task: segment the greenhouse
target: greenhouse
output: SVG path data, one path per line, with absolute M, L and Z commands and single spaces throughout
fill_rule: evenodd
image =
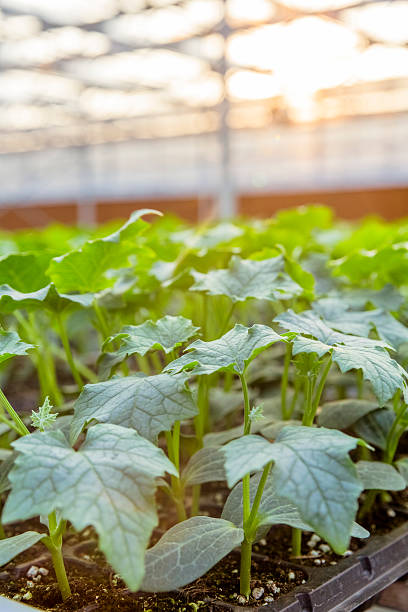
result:
M 0 497 L 0 612 L 223 612 L 363 612 L 408 612 L 408 1 L 320 0 L 0 0 Z

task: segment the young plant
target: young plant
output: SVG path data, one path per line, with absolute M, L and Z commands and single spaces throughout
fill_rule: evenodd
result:
M 24 436 L 12 444 L 18 454 L 14 466 L 9 474 L 11 489 L 3 511 L 3 519 L 6 524 L 39 516 L 48 516 L 49 535 L 35 532 L 29 532 L 0 542 L 0 560 L 3 564 L 38 541 L 42 541 L 50 551 L 63 601 L 71 595 L 64 565 L 62 551 L 62 539 L 68 520 L 77 531 L 93 525 L 99 537 L 99 546 L 110 564 L 123 578 L 131 590 L 138 590 L 144 575 L 144 555 L 153 529 L 158 522 L 154 499 L 158 479 L 167 472 L 177 476 L 177 471 L 161 450 L 137 434 L 134 430 L 115 425 L 102 424 L 92 427 L 78 450 L 73 449 L 61 431 L 40 431 Z M 34 421 L 44 424 L 51 421 L 48 407 L 44 404 Z
M 134 430 L 152 443 L 156 443 L 160 433 L 166 432 L 168 452 L 176 470 L 172 475 L 172 495 L 176 503 L 179 521 L 186 517 L 184 505 L 184 493 L 178 476 L 180 441 L 180 421 L 193 418 L 197 415 L 197 408 L 191 392 L 187 386 L 188 375 L 182 373 L 176 376 L 164 373 L 151 376 L 136 376 L 119 377 L 108 381 L 85 386 L 74 407 L 75 412 L 71 423 L 70 436 L 73 445 L 84 427 L 93 422 L 110 423 Z

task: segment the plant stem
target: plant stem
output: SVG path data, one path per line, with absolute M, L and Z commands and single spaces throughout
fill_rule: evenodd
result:
M 8 413 L 15 425 L 18 431 L 22 436 L 26 435 L 30 433 L 28 429 L 14 409 L 9 402 L 1 389 L 0 390 L 0 406 Z
M 292 527 L 292 555 L 293 557 L 297 557 L 301 556 L 301 549 L 302 533 L 302 529 Z
M 69 341 L 64 323 L 61 314 L 57 312 L 56 319 L 59 333 L 63 346 L 68 364 L 71 370 L 71 372 L 75 381 L 78 386 L 79 390 L 82 390 L 83 382 L 81 377 L 76 367 L 73 357 Z
M 313 419 L 314 417 L 312 409 L 312 383 L 311 376 L 307 376 L 305 382 L 305 407 L 302 421 L 302 425 L 307 426 L 311 426 L 313 423 Z
M 404 431 L 403 427 L 399 433 L 397 430 L 397 428 L 401 420 L 404 416 L 407 409 L 407 407 L 404 402 L 401 402 L 399 409 L 397 409 L 395 418 L 387 436 L 385 456 L 384 459 L 386 463 L 392 463 L 398 446 L 399 440 L 401 436 Z
M 258 511 L 261 500 L 266 482 L 273 462 L 269 462 L 264 468 L 261 478 L 259 482 L 249 517 L 247 523 L 244 527 L 247 535 L 252 535 L 253 528 L 256 521 Z
M 226 317 L 225 317 L 220 329 L 219 336 L 222 336 L 227 331 L 230 320 L 235 308 L 236 304 L 237 303 L 233 302 L 230 308 L 227 312 L 227 313 Z
M 362 370 L 357 370 L 356 376 L 357 380 L 357 388 L 358 396 L 357 394 L 358 399 L 362 399 L 364 395 L 364 381 L 363 374 Z
M 250 407 L 248 387 L 245 376 L 244 374 L 239 374 L 240 378 L 244 397 L 244 430 L 243 435 L 249 435 L 251 427 L 250 416 Z
M 332 363 L 332 357 L 330 356 L 325 366 L 321 375 L 319 383 L 314 398 L 312 406 L 313 413 L 312 418 L 313 422 L 315 415 L 318 408 L 321 397 Z
M 78 359 L 73 356 L 73 361 L 74 359 L 75 366 L 79 373 L 91 382 L 95 384 L 99 380 L 96 374 L 89 368 L 85 365 Z M 58 358 L 66 360 L 67 359 L 65 351 L 60 347 L 53 344 L 51 346 L 51 350 L 54 354 Z
M 243 478 L 242 483 L 243 517 L 243 525 L 245 536 L 244 540 L 241 545 L 240 583 L 240 593 L 248 598 L 250 591 L 251 565 L 252 547 L 252 540 L 248 537 L 246 529 L 251 515 L 250 488 L 250 474 L 246 474 Z M 240 377 L 244 398 L 244 430 L 243 435 L 249 435 L 251 426 L 250 415 L 250 405 L 248 388 L 244 372 L 238 376 Z
M 192 486 L 192 500 L 191 511 L 190 515 L 193 516 L 197 516 L 199 513 L 200 504 L 201 486 L 197 484 Z
M 66 522 L 61 520 L 59 524 L 57 522 L 55 512 L 52 512 L 48 517 L 50 537 L 43 541 L 49 550 L 51 554 L 54 569 L 63 601 L 66 601 L 71 595 L 71 591 L 67 577 L 62 554 L 62 535 L 65 528 Z
M 178 471 L 179 469 L 179 450 L 180 428 L 180 421 L 176 421 L 174 425 L 173 432 L 165 432 L 168 454 L 170 459 L 174 464 Z M 177 514 L 179 522 L 186 520 L 187 517 L 184 504 L 184 488 L 179 477 L 171 475 L 171 486 L 177 511 Z
M 244 539 L 241 545 L 241 551 L 240 574 L 240 594 L 248 598 L 250 593 L 251 564 L 252 552 L 252 542 Z
M 377 496 L 378 492 L 377 490 L 369 490 L 366 494 L 364 501 L 360 509 L 358 514 L 358 518 L 360 521 L 368 514 L 372 507 L 374 503 Z
M 103 339 L 105 339 L 110 335 L 108 326 L 106 320 L 106 319 L 102 310 L 98 303 L 96 297 L 93 301 L 93 308 L 99 324 L 101 333 L 103 337 Z
M 291 403 L 288 416 L 289 420 L 291 418 L 295 410 L 298 398 L 300 389 L 300 381 L 299 376 L 295 376 L 294 388 L 294 392 Z
M 160 373 L 163 369 L 163 365 L 157 352 L 151 352 L 150 355 L 150 359 L 156 374 Z
M 197 401 L 199 413 L 195 418 L 194 422 L 197 444 L 197 450 L 200 450 L 203 446 L 203 438 L 206 430 L 208 419 L 208 405 L 209 383 L 207 375 L 199 376 L 198 387 L 198 392 Z M 201 484 L 197 484 L 192 486 L 192 501 L 191 516 L 196 516 L 199 512 L 199 508 L 201 492 Z
M 287 391 L 287 387 L 289 372 L 289 368 L 292 356 L 292 344 L 289 342 L 286 347 L 286 350 L 284 362 L 284 368 L 282 377 L 281 388 L 281 411 L 283 420 L 286 420 L 290 417 L 286 410 Z

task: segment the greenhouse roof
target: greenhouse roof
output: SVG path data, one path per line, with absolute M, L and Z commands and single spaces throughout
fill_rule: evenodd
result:
M 296 0 L 102 0 L 0 0 L 0 153 L 57 147 L 211 132 L 218 129 L 222 113 L 230 128 L 262 128 L 276 122 L 314 122 L 348 116 L 396 113 L 408 111 L 408 1 Z

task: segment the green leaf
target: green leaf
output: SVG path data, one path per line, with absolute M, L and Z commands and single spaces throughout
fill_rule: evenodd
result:
M 110 337 L 103 344 L 102 349 L 106 351 L 113 341 L 120 341 L 121 345 L 118 350 L 110 354 L 115 360 L 115 364 L 119 363 L 131 355 L 136 354 L 143 356 L 149 351 L 154 349 L 163 351 L 167 354 L 191 338 L 199 329 L 199 327 L 194 326 L 190 320 L 182 316 L 173 316 L 167 315 L 155 322 L 149 320 L 140 325 L 123 327 L 120 333 Z
M 291 298 L 302 293 L 302 288 L 284 272 L 284 259 L 282 255 L 269 259 L 258 261 L 233 256 L 230 261 L 228 269 L 212 270 L 205 274 L 194 271 L 190 271 L 196 283 L 189 290 L 204 292 L 209 295 L 226 295 L 234 302 L 244 301 L 249 298 L 263 299 L 273 301 Z
M 173 474 L 177 473 L 173 465 L 160 449 L 138 435 L 135 431 L 114 425 L 102 425 L 94 426 L 88 433 L 86 440 L 77 452 L 70 447 L 62 432 L 56 431 L 40 432 L 28 435 L 14 442 L 13 446 L 20 453 L 9 476 L 12 488 L 3 510 L 3 520 L 7 523 L 40 515 L 47 515 L 58 509 L 64 519 L 69 520 L 77 531 L 93 525 L 99 536 L 99 546 L 106 556 L 108 561 L 132 590 L 138 590 L 144 573 L 143 560 L 152 530 L 158 523 L 154 500 L 156 485 L 155 478 L 162 476 L 166 471 Z
M 209 400 L 211 416 L 211 420 L 213 423 L 217 423 L 226 416 L 243 406 L 243 399 L 242 390 L 235 390 L 225 391 L 218 387 L 209 389 Z
M 8 538 L 0 540 L 0 566 L 4 565 L 21 553 L 30 548 L 35 544 L 46 536 L 46 534 L 33 531 L 27 531 L 27 532 Z
M 31 253 L 13 253 L 0 258 L 0 275 L 1 283 L 8 285 L 19 292 L 28 293 L 37 291 L 49 283 L 49 278 L 46 273 L 52 254 L 48 252 L 35 252 Z
M 199 449 L 189 460 L 182 474 L 182 478 L 186 486 L 226 480 L 224 465 L 225 458 L 224 454 L 220 448 L 212 447 Z
M 2 494 L 10 489 L 10 484 L 8 476 L 14 464 L 16 456 L 16 452 L 9 451 L 10 454 L 1 462 L 0 467 L 0 494 Z
M 231 487 L 246 474 L 259 471 L 270 461 L 275 462 L 272 471 L 275 485 L 280 496 L 297 507 L 302 519 L 330 544 L 337 553 L 342 554 L 347 548 L 353 522 L 358 506 L 357 499 L 362 490 L 361 484 L 357 477 L 356 469 L 347 453 L 357 445 L 357 440 L 338 431 L 321 428 L 299 427 L 288 426 L 281 430 L 276 442 L 272 444 L 258 436 L 248 435 L 227 444 L 224 448 L 226 458 L 225 467 L 228 483 Z
M 51 261 L 48 271 L 49 276 L 61 292 L 79 291 L 81 293 L 96 293 L 111 286 L 115 283 L 115 278 L 108 278 L 106 274 L 108 270 L 123 267 L 127 262 L 128 256 L 135 251 L 135 240 L 149 225 L 140 218 L 148 214 L 162 214 L 157 211 L 148 209 L 142 209 L 133 212 L 129 219 L 119 230 L 104 238 L 88 241 L 79 249 L 55 258 Z
M 317 311 L 324 319 L 326 324 L 332 328 L 348 334 L 355 334 L 361 336 L 368 336 L 371 331 L 377 331 L 380 339 L 398 350 L 400 345 L 408 341 L 408 329 L 393 316 L 390 313 L 380 309 L 365 311 L 353 311 L 347 310 L 347 305 L 341 302 L 342 294 L 337 298 L 327 298 L 313 304 L 313 309 Z
M 39 430 L 43 431 L 53 426 L 57 418 L 57 413 L 51 413 L 52 406 L 49 400 L 49 397 L 47 396 L 44 401 L 42 405 L 38 409 L 38 411 L 32 411 L 31 418 L 33 426 Z
M 382 450 L 386 450 L 387 446 L 387 437 L 395 418 L 395 413 L 391 409 L 384 408 L 369 413 L 360 419 L 353 425 L 353 429 L 356 434 L 370 444 L 371 444 Z
M 28 293 L 19 292 L 8 285 L 0 285 L 0 311 L 8 313 L 20 309 L 24 309 L 29 310 L 39 308 L 45 308 L 53 312 L 61 312 L 70 307 L 79 307 L 77 306 L 87 307 L 91 306 L 94 297 L 93 294 L 63 294 L 58 292 L 52 283 L 36 291 Z
M 312 527 L 303 521 L 296 506 L 286 501 L 280 497 L 275 484 L 272 472 L 268 477 L 265 485 L 258 512 L 257 529 L 255 537 L 255 541 L 265 537 L 271 526 L 274 525 L 283 524 L 306 531 L 313 531 Z M 221 518 L 230 521 L 239 527 L 243 524 L 243 505 L 242 482 L 238 482 L 232 490 L 225 503 L 222 513 Z M 259 472 L 250 478 L 250 495 L 251 507 L 255 497 L 256 493 L 262 474 L 263 473 Z M 370 536 L 369 532 L 356 523 L 353 523 L 351 535 L 355 537 L 364 538 Z
M 318 424 L 324 427 L 338 429 L 347 429 L 353 424 L 361 418 L 379 408 L 378 403 L 362 399 L 344 399 L 323 404 L 318 419 Z
M 407 487 L 408 485 L 408 457 L 403 457 L 396 462 L 395 465 L 404 479 Z
M 231 522 L 221 519 L 204 516 L 197 516 L 184 521 L 174 526 L 165 533 L 156 545 L 147 551 L 145 560 L 146 574 L 141 586 L 142 591 L 153 592 L 163 592 L 170 591 L 185 585 L 195 580 L 204 574 L 242 542 L 244 535 L 243 530 L 234 526 Z
M 342 299 L 346 301 L 353 309 L 361 309 L 365 308 L 367 304 L 371 303 L 378 308 L 385 310 L 398 311 L 404 301 L 404 299 L 400 292 L 391 284 L 386 284 L 380 291 L 368 289 L 359 289 L 342 293 Z
M 242 375 L 249 363 L 259 354 L 277 341 L 286 341 L 286 338 L 279 335 L 270 327 L 256 324 L 248 328 L 237 323 L 233 328 L 217 340 L 206 342 L 198 340 L 188 346 L 184 355 L 167 365 L 164 371 L 173 372 L 179 372 L 186 369 L 193 369 L 193 374 L 210 374 L 222 370 L 229 370 Z
M 379 461 L 359 461 L 356 465 L 358 476 L 362 482 L 365 490 L 369 489 L 391 491 L 397 491 L 405 489 L 406 484 L 404 479 L 392 465 Z
M 35 347 L 34 345 L 28 344 L 20 340 L 19 335 L 15 332 L 7 332 L 3 330 L 0 330 L 0 363 L 1 363 L 14 356 L 19 355 L 26 355 L 28 350 Z
M 80 395 L 74 407 L 75 411 L 71 426 L 71 441 L 74 442 L 84 427 L 94 420 L 100 422 L 111 423 L 135 429 L 144 437 L 152 441 L 156 440 L 158 434 L 163 431 L 170 431 L 175 421 L 192 418 L 197 415 L 198 411 L 191 394 L 186 385 L 187 377 L 183 374 L 175 376 L 167 374 L 160 374 L 153 376 L 130 376 L 122 378 L 117 378 L 104 382 L 86 385 Z
M 389 346 L 381 341 L 340 333 L 333 330 L 313 311 L 297 314 L 290 310 L 274 319 L 283 327 L 299 334 L 305 334 L 315 336 L 316 340 L 300 335 L 293 341 L 293 356 L 302 353 L 315 353 L 320 357 L 327 353 L 331 353 L 333 361 L 337 363 L 342 373 L 355 369 L 362 369 L 364 378 L 370 381 L 379 402 L 383 405 L 401 388 L 407 394 L 407 383 L 408 373 L 394 360 L 389 355 L 385 348 Z

